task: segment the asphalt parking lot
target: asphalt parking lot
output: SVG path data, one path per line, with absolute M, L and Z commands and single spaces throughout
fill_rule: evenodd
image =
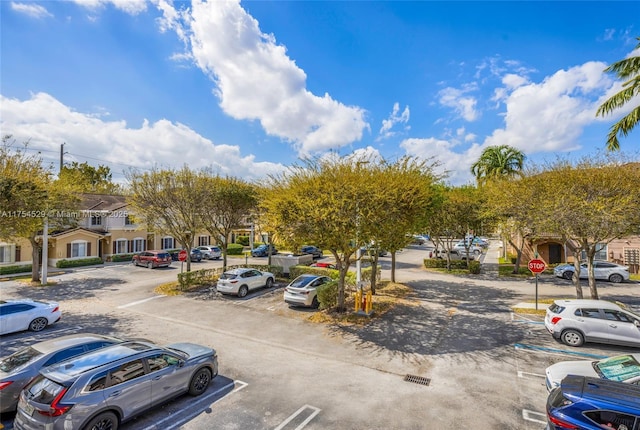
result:
M 399 278 L 415 290 L 415 304 L 402 306 L 366 326 L 325 326 L 307 321 L 313 310 L 289 307 L 282 301 L 282 284 L 268 290 L 259 290 L 243 298 L 209 296 L 208 292 L 174 297 L 159 296 L 153 292 L 154 286 L 175 276 L 180 267 L 152 270 L 124 265 L 75 272 L 60 276 L 56 286 L 36 290 L 1 282 L 3 297 L 58 298 L 63 306 L 63 320 L 41 333 L 18 333 L 2 337 L 2 356 L 26 344 L 57 335 L 87 331 L 148 338 L 162 344 L 187 341 L 213 346 L 219 353 L 220 375 L 202 397 L 183 396 L 124 425 L 123 429 L 269 429 L 274 430 L 331 429 L 423 429 L 427 428 L 524 429 L 543 429 L 546 423 L 544 369 L 553 362 L 619 354 L 631 349 L 593 345 L 572 349 L 554 341 L 541 324 L 541 317 L 512 314 L 512 305 L 533 296 L 532 280 L 498 281 L 489 277 L 468 278 L 425 272 L 421 267 L 422 249 L 417 247 L 398 254 Z M 563 297 L 574 292 L 568 281 L 548 279 L 541 282 L 541 295 Z M 636 285 L 606 285 L 600 290 L 603 297 L 633 298 Z M 407 375 L 421 376 L 428 385 L 404 381 Z M 2 416 L 4 425 L 11 429 L 11 417 Z M 388 258 L 383 260 L 383 277 L 387 276 Z M 216 265 L 216 261 L 193 265 Z

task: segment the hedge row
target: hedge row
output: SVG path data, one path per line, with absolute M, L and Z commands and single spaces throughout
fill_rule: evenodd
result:
M 425 259 L 424 264 L 426 268 L 447 268 L 447 259 L 431 258 L 433 259 Z M 468 268 L 466 260 L 451 260 L 451 269 L 466 269 Z
M 100 264 L 104 264 L 100 257 L 92 257 L 94 258 L 76 259 L 72 260 L 68 260 L 64 259 L 57 261 L 56 266 L 58 268 L 64 268 L 84 266 Z
M 0 275 L 10 274 L 21 273 L 28 273 L 32 271 L 32 265 L 28 264 L 30 265 L 20 265 L 8 266 L 0 267 Z
M 120 254 L 114 255 L 111 257 L 111 261 L 114 262 L 132 261 L 133 253 L 129 253 L 131 254 Z
M 243 255 L 243 249 L 244 249 L 243 245 L 236 243 L 231 243 L 233 244 L 228 244 L 227 249 L 227 255 Z
M 323 275 L 328 276 L 335 280 L 339 280 L 339 271 L 334 269 L 307 266 L 303 265 L 297 265 L 289 268 L 290 278 L 294 279 L 298 276 L 305 274 Z M 345 277 L 345 285 L 356 287 L 356 272 L 352 271 L 348 271 Z M 361 276 L 364 281 L 368 280 L 371 276 L 372 267 L 361 268 Z M 379 265 L 377 271 L 378 280 L 381 275 L 381 270 Z
M 215 283 L 223 272 L 222 268 L 213 268 L 211 269 L 202 269 L 178 274 L 178 280 L 181 290 L 185 290 L 197 285 L 211 285 Z M 237 265 L 233 266 L 227 266 L 227 270 L 231 270 L 237 268 L 251 268 L 272 273 L 278 279 L 283 277 L 283 268 L 280 266 L 258 265 Z

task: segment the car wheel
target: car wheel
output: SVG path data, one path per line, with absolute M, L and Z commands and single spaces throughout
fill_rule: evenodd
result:
M 240 287 L 238 291 L 238 297 L 242 298 L 246 296 L 248 293 L 248 287 L 245 285 L 244 285 Z
M 211 372 L 206 368 L 202 368 L 197 371 L 191 379 L 189 386 L 189 394 L 193 396 L 198 396 L 205 392 L 209 385 L 211 381 Z
M 48 325 L 48 321 L 45 317 L 40 317 L 35 319 L 29 324 L 29 330 L 34 332 L 38 332 L 43 330 Z
M 613 274 L 609 276 L 609 281 L 613 283 L 619 283 L 623 282 L 623 278 L 622 275 L 618 274 Z
M 150 260 L 147 264 L 147 268 L 152 269 L 153 269 L 153 264 Z
M 265 287 L 267 288 L 271 288 L 273 286 L 274 282 L 273 278 L 268 278 L 266 281 Z
M 105 412 L 93 418 L 84 428 L 84 430 L 117 430 L 119 425 L 119 421 L 117 416 L 111 412 Z
M 481 251 L 479 250 L 475 250 L 473 251 L 474 255 L 475 255 L 477 256 L 481 254 Z
M 567 330 L 562 333 L 561 338 L 564 343 L 569 346 L 578 347 L 583 345 L 584 341 L 584 336 L 579 332 L 575 330 Z
M 317 296 L 317 294 L 313 299 L 311 304 L 312 308 L 319 308 L 319 304 L 320 306 Z
M 566 271 L 564 272 L 563 272 L 562 276 L 564 279 L 571 280 L 573 277 L 573 273 L 575 272 L 570 271 Z
M 132 259 L 132 263 L 134 266 L 138 266 L 137 261 L 136 259 Z

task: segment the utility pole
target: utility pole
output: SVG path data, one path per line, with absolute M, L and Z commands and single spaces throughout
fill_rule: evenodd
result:
M 60 160 L 59 173 L 61 174 L 64 163 L 63 156 L 64 158 L 64 146 L 66 143 L 67 142 L 63 143 L 62 143 L 60 147 Z

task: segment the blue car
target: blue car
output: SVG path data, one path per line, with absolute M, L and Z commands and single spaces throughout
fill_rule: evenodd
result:
M 262 244 L 257 247 L 251 251 L 251 256 L 254 257 L 264 257 L 268 256 L 269 252 L 269 248 L 266 244 Z M 274 255 L 278 253 L 277 249 L 273 245 L 269 245 L 271 248 L 271 255 Z
M 569 375 L 563 379 L 560 386 L 551 391 L 547 400 L 547 411 L 548 421 L 547 430 L 571 429 L 590 430 L 614 429 L 619 430 L 637 430 L 640 423 L 640 386 L 592 377 Z

